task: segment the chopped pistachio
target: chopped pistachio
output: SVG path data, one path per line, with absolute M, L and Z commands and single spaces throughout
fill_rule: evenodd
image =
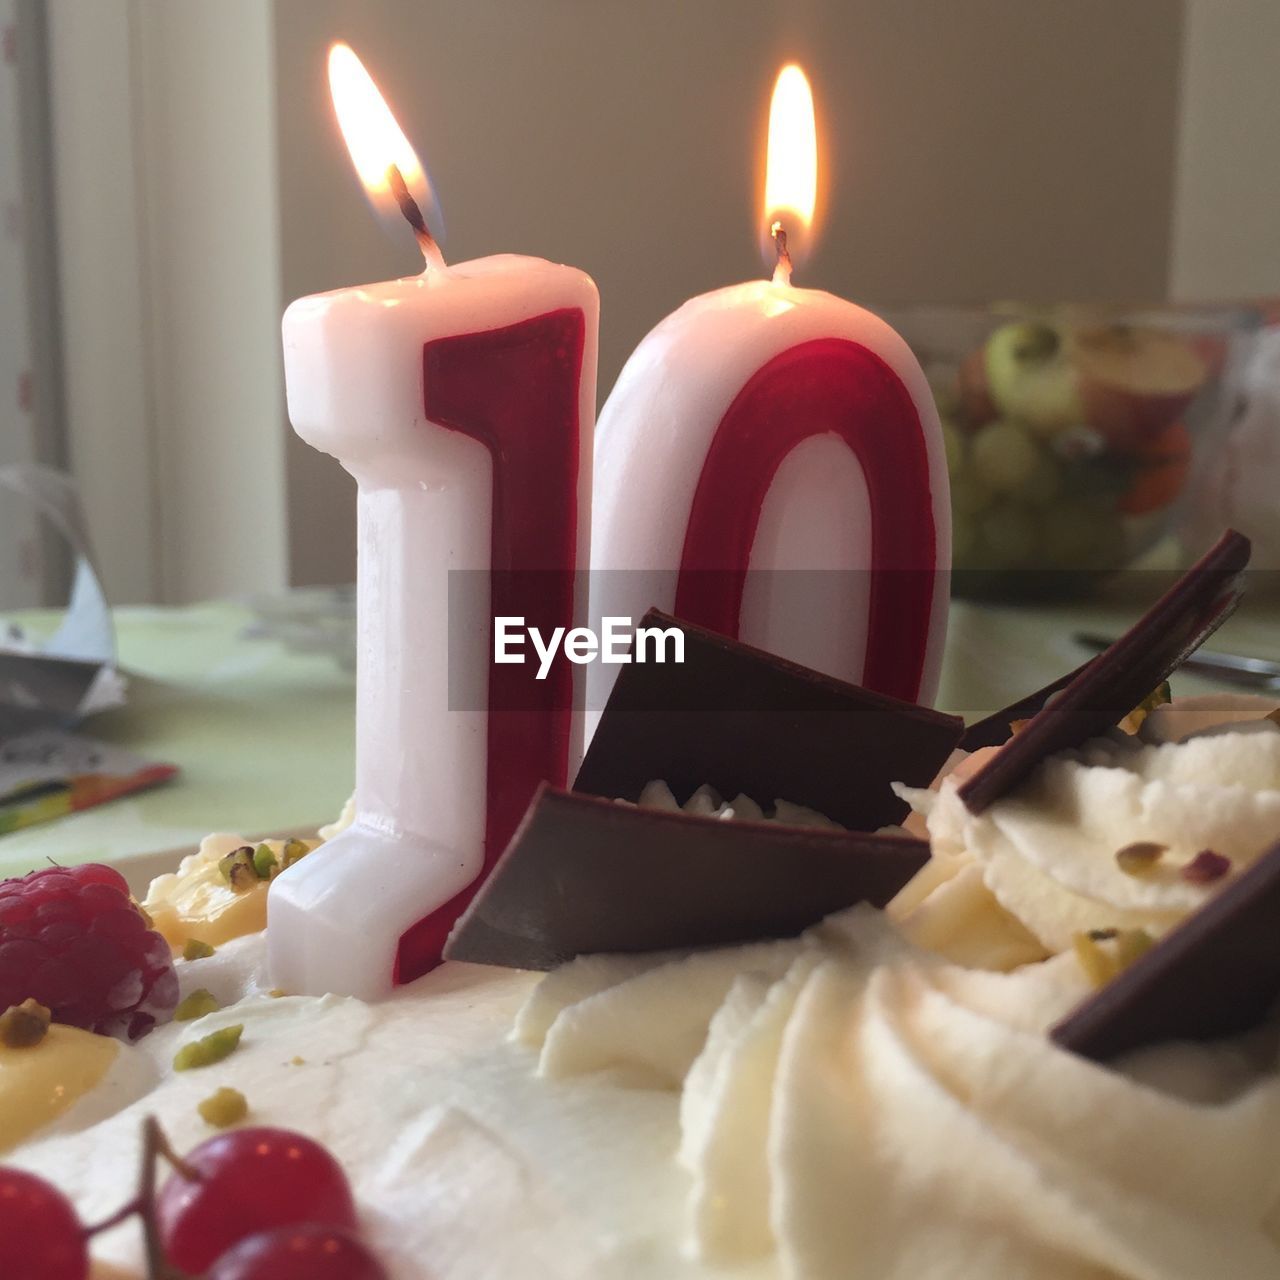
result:
M 1221 879 L 1231 871 L 1232 863 L 1228 857 L 1211 849 L 1203 849 L 1181 869 L 1181 875 L 1184 880 L 1195 885 L 1209 885 Z
M 305 1065 L 305 1060 L 302 1056 L 295 1055 L 291 1060 L 290 1065 L 298 1066 Z
M 282 852 L 281 863 L 282 869 L 287 868 L 308 854 L 319 842 L 312 842 L 297 838 L 291 838 L 285 842 Z
M 143 919 L 148 929 L 154 928 L 154 919 L 141 903 L 133 899 L 133 904 Z
M 279 862 L 275 855 L 266 843 L 260 843 L 254 851 L 252 861 L 254 870 L 260 880 L 268 880 L 279 871 Z
M 1091 933 L 1077 933 L 1073 939 L 1073 947 L 1078 960 L 1087 978 L 1094 987 L 1102 987 L 1115 975 L 1115 969 L 1112 958 L 1100 944 L 1099 939 L 1094 936 L 1099 930 Z
M 175 1011 L 174 1016 L 176 1021 L 188 1021 L 197 1019 L 217 1010 L 222 1006 L 208 990 L 202 988 L 193 991 L 180 1002 Z
M 253 864 L 254 849 L 246 844 L 234 850 L 219 860 L 219 870 L 224 880 L 237 892 L 246 891 L 258 883 L 258 877 Z
M 179 1071 L 212 1065 L 225 1059 L 237 1048 L 243 1033 L 243 1024 L 235 1024 L 215 1031 L 199 1040 L 187 1043 L 180 1048 L 173 1059 L 174 1069 Z
M 0 1044 L 13 1049 L 31 1048 L 37 1045 L 46 1037 L 51 1021 L 51 1010 L 29 997 L 19 1005 L 10 1007 L 0 1015 Z
M 1164 854 L 1168 851 L 1167 846 L 1151 841 L 1136 841 L 1117 850 L 1115 856 L 1119 869 L 1126 874 L 1134 876 L 1141 876 L 1153 870 Z
M 198 1104 L 197 1110 L 206 1123 L 215 1128 L 226 1128 L 243 1120 L 248 1112 L 247 1100 L 243 1094 L 234 1088 L 221 1087 L 215 1093 Z
M 1093 941 L 1097 942 L 1113 940 L 1119 936 L 1119 931 L 1114 928 L 1097 928 L 1089 931 L 1087 936 Z
M 285 997 L 289 994 L 286 990 L 279 988 L 273 988 L 267 993 L 270 998 L 276 999 Z
M 194 937 L 189 937 L 184 944 L 182 954 L 184 960 L 192 961 L 213 956 L 216 949 L 208 943 Z

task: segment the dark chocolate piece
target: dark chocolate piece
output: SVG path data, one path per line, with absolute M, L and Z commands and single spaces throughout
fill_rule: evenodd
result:
M 1058 696 L 1034 716 L 990 762 L 959 788 L 959 796 L 971 812 L 979 814 L 1023 782 L 1049 755 L 1078 746 L 1112 728 L 1156 688 L 1229 617 L 1239 602 L 1251 548 L 1248 538 L 1229 530 L 1201 560 L 1184 574 L 1147 613 L 1103 653 L 1079 670 Z
M 1175 1040 L 1208 1041 L 1242 1034 L 1259 1025 L 1280 997 L 1280 842 L 1254 864 L 1054 1028 L 1050 1034 L 1056 1045 L 1101 1063 L 1141 1048 Z
M 961 748 L 970 752 L 986 747 L 1004 745 L 1013 735 L 1012 724 L 1016 721 L 1027 720 L 1039 713 L 1052 696 L 1067 686 L 1079 676 L 1090 663 L 1086 663 L 1058 678 L 1050 684 L 996 712 L 967 726 L 960 743 Z
M 531 969 L 550 969 L 583 953 L 625 953 L 714 946 L 796 935 L 834 911 L 864 901 L 882 907 L 924 866 L 929 856 L 928 843 L 901 836 L 883 836 L 755 822 L 732 822 L 634 806 L 544 787 L 491 876 L 455 928 L 444 951 L 447 959 Z
M 868 831 L 903 820 L 908 807 L 891 792 L 891 782 L 927 787 L 959 741 L 964 727 L 961 719 L 876 693 L 824 675 L 652 609 L 640 625 L 682 629 L 685 637 L 685 660 L 682 664 L 632 663 L 622 668 L 573 788 L 602 797 L 636 800 L 646 783 L 662 778 L 681 801 L 705 782 L 729 799 L 741 792 L 765 807 L 779 798 L 811 807 L 851 830 Z

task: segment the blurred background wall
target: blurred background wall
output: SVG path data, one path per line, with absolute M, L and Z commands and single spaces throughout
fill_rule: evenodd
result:
M 387 235 L 368 210 L 332 121 L 323 64 L 329 42 L 347 38 L 360 52 L 429 166 L 444 209 L 450 259 L 514 250 L 568 261 L 592 273 L 602 290 L 601 396 L 641 335 L 689 295 L 761 273 L 755 222 L 768 90 L 783 59 L 800 58 L 815 84 L 827 181 L 817 252 L 796 279 L 865 302 L 1202 297 L 1280 292 L 1280 167 L 1274 157 L 1280 111 L 1273 85 L 1280 11 L 1274 0 L 751 0 L 218 0 L 46 0 L 67 452 L 84 485 L 110 593 L 118 600 L 180 600 L 354 576 L 353 487 L 336 463 L 301 446 L 283 422 L 277 321 L 286 301 L 301 294 L 416 270 L 411 238 Z

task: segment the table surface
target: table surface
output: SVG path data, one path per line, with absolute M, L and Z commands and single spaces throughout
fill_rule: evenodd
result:
M 278 641 L 246 637 L 251 612 L 239 603 L 219 602 L 183 607 L 117 608 L 119 657 L 130 678 L 128 705 L 94 716 L 82 732 L 180 767 L 181 775 L 169 785 L 0 837 L 0 876 L 19 874 L 50 859 L 63 864 L 94 860 L 125 860 L 192 846 L 210 831 L 231 831 L 249 838 L 319 825 L 337 814 L 352 787 L 354 680 L 328 657 L 289 652 Z M 1031 608 L 954 603 L 938 706 L 973 718 L 1004 706 L 1077 665 L 1087 656 L 1070 638 L 1080 628 L 1114 636 L 1141 612 L 1141 606 L 1116 603 Z M 1213 641 L 1215 646 L 1265 657 L 1280 657 L 1280 605 L 1249 600 Z M 1187 674 L 1175 679 L 1175 693 L 1189 694 L 1225 687 Z M 37 631 L 53 617 L 35 614 L 22 618 Z

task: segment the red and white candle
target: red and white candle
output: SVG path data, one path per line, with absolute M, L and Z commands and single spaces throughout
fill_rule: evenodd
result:
M 809 229 L 816 197 L 816 140 L 808 84 L 799 68 L 787 67 L 779 78 L 771 118 L 764 225 L 778 248 L 775 276 L 711 292 L 688 302 L 649 333 L 629 359 L 599 418 L 594 469 L 592 618 L 640 616 L 650 604 L 830 674 L 909 700 L 928 702 L 936 691 L 949 594 L 950 532 L 949 489 L 939 420 L 925 376 L 903 340 L 877 316 L 834 295 L 791 285 L 791 250 Z M 588 673 L 589 707 L 598 713 L 618 669 L 596 665 Z
M 589 543 L 591 458 L 599 307 L 596 286 L 583 272 L 535 258 L 501 255 L 446 267 L 412 199 L 427 187 L 419 161 L 353 52 L 337 45 L 329 62 L 336 107 L 358 170 L 376 201 L 397 202 L 415 224 L 427 264 L 422 275 L 299 299 L 285 312 L 283 332 L 289 416 L 301 438 L 337 458 L 358 482 L 358 644 L 356 823 L 277 879 L 270 895 L 268 941 L 273 982 L 292 992 L 375 996 L 437 964 L 448 931 L 504 847 L 541 780 L 563 783 L 580 750 L 580 715 L 574 715 L 573 670 L 562 658 L 543 681 L 534 666 L 491 664 L 494 616 L 522 616 L 545 631 L 586 621 L 581 586 Z

